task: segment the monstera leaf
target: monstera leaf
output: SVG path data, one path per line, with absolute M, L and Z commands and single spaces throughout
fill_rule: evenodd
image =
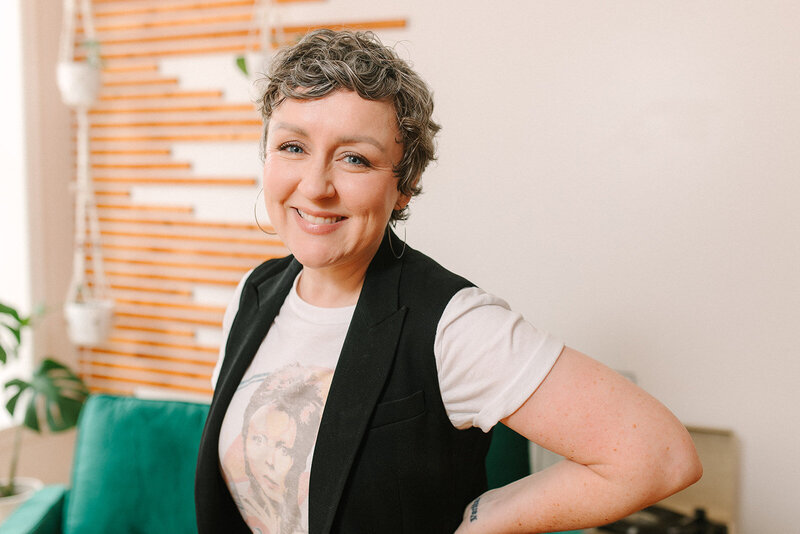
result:
M 23 425 L 39 433 L 41 417 L 43 414 L 51 431 L 59 431 L 71 428 L 76 424 L 80 410 L 89 393 L 88 389 L 81 379 L 64 365 L 51 359 L 45 359 L 34 372 L 30 382 L 20 379 L 12 379 L 6 383 L 6 390 L 12 394 L 5 407 L 12 415 L 18 410 L 24 410 Z
M 8 355 L 14 355 L 21 341 L 21 330 L 30 324 L 31 318 L 20 316 L 18 312 L 13 308 L 0 302 L 0 325 L 14 337 L 9 344 L 7 341 L 7 334 L 0 334 L 0 364 L 6 363 Z

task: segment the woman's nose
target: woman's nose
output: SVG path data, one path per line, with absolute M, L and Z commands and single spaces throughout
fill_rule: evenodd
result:
M 332 175 L 330 167 L 323 161 L 315 161 L 311 162 L 301 171 L 303 174 L 298 185 L 299 192 L 305 197 L 309 199 L 316 199 L 329 198 L 335 195 L 335 188 L 332 179 Z

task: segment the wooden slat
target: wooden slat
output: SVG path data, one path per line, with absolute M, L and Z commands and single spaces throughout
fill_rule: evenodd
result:
M 187 318 L 169 315 L 150 314 L 126 312 L 116 312 L 117 315 L 121 317 L 126 317 L 148 319 L 169 322 L 176 322 L 186 324 L 190 324 L 206 326 L 221 327 L 221 320 L 218 321 L 198 318 Z
M 213 306 L 189 303 L 184 303 L 164 301 L 153 301 L 115 298 L 114 301 L 119 304 L 123 304 L 141 306 L 146 306 L 160 308 L 169 308 L 196 311 L 207 311 L 219 314 L 223 314 L 225 310 L 225 307 L 219 306 Z
M 233 141 L 257 141 L 261 139 L 261 134 L 257 132 L 251 133 L 232 133 L 221 132 L 213 134 L 194 134 L 172 135 L 128 135 L 106 136 L 92 136 L 90 140 L 93 142 L 127 142 L 131 143 L 153 141 L 192 142 L 210 142 Z
M 99 209 L 104 210 L 146 211 L 185 214 L 190 214 L 194 212 L 194 208 L 190 206 L 156 206 L 132 204 L 128 205 L 120 204 L 109 204 L 99 203 L 95 206 Z
M 203 25 L 212 25 L 216 23 L 245 22 L 252 22 L 252 14 L 247 12 L 238 14 L 210 16 L 191 18 L 181 18 L 164 20 L 163 16 L 158 20 L 140 20 L 125 24 L 112 24 L 100 25 L 95 28 L 98 33 L 115 32 L 143 31 L 167 27 L 179 27 Z
M 171 288 L 158 288 L 154 287 L 117 284 L 111 284 L 110 287 L 113 290 L 125 290 L 149 293 L 153 293 L 166 294 L 183 297 L 190 297 L 193 295 L 193 291 Z
M 111 343 L 125 343 L 143 345 L 153 347 L 172 349 L 178 349 L 190 351 L 204 352 L 209 354 L 216 355 L 219 353 L 219 349 L 215 347 L 207 347 L 195 344 L 189 344 L 169 343 L 154 341 L 142 340 L 123 338 L 115 338 L 113 337 L 108 340 Z
M 270 241 L 266 239 L 258 238 L 215 236 L 195 235 L 169 234 L 165 233 L 131 232 L 101 230 L 101 235 L 144 238 L 147 239 L 161 239 L 183 241 L 203 241 L 211 243 L 237 244 L 247 244 L 280 246 L 279 244 Z
M 92 360 L 87 362 L 80 362 L 95 367 L 104 367 L 126 371 L 136 371 L 144 373 L 152 373 L 180 377 L 204 380 L 210 380 L 212 374 L 208 373 L 197 373 L 182 371 L 142 366 L 137 366 L 114 363 L 107 363 L 96 360 Z
M 184 55 L 230 53 L 239 54 L 260 49 L 259 42 L 246 42 L 251 34 L 250 28 L 241 30 L 215 31 L 187 34 L 177 34 L 112 40 L 101 49 L 101 58 L 106 61 L 135 59 L 145 57 L 163 57 Z M 327 28 L 336 29 L 370 30 L 404 28 L 407 23 L 405 19 L 392 19 L 390 20 L 362 21 L 324 23 L 287 27 L 283 28 L 286 44 L 291 44 L 296 37 L 315 29 Z M 170 48 L 152 47 L 163 42 L 173 43 Z M 85 51 L 81 50 L 74 55 L 79 60 L 85 59 Z M 131 44 L 136 44 L 136 47 L 130 47 Z
M 178 12 L 183 11 L 193 12 L 198 10 L 211 9 L 229 8 L 245 6 L 253 6 L 254 0 L 218 0 L 210 2 L 192 2 L 188 3 L 168 2 L 161 2 L 156 5 L 152 5 L 143 7 L 129 7 L 105 10 L 95 10 L 94 15 L 97 19 L 102 19 L 106 17 L 114 17 L 144 14 L 152 15 Z M 106 2 L 109 0 L 93 0 L 93 4 L 98 5 Z
M 252 39 L 256 42 L 259 31 L 252 23 L 252 15 L 235 15 L 233 16 L 218 16 L 215 22 L 213 18 L 162 20 L 155 24 L 150 21 L 137 25 L 119 26 L 117 30 L 111 30 L 100 37 L 104 47 L 135 44 L 139 46 L 145 44 L 179 41 L 183 43 L 194 40 L 201 41 L 210 41 L 221 39 L 240 38 L 244 40 Z M 350 21 L 332 21 L 310 24 L 283 26 L 280 30 L 271 28 L 272 37 L 276 38 L 280 35 L 302 35 L 314 30 L 325 28 L 338 29 L 365 30 L 398 29 L 406 27 L 407 23 L 406 19 L 382 19 L 378 20 Z M 202 26 L 194 31 L 185 31 L 185 27 Z M 104 26 L 98 26 L 98 32 Z
M 94 192 L 95 196 L 102 196 L 123 197 L 130 197 L 130 191 L 117 191 L 103 190 L 99 190 Z
M 147 63 L 145 64 L 119 65 L 110 67 L 105 64 L 102 68 L 102 74 L 114 75 L 117 74 L 138 73 L 149 72 L 158 72 L 158 65 L 155 63 Z
M 222 91 L 216 90 L 206 90 L 204 91 L 167 91 L 148 93 L 123 93 L 111 95 L 107 94 L 100 94 L 98 98 L 100 102 L 106 101 L 123 100 L 163 99 L 167 98 L 171 99 L 186 98 L 220 98 L 223 96 Z
M 145 360 L 150 360 L 173 363 L 180 363 L 184 362 L 204 367 L 213 367 L 217 361 L 213 354 L 208 357 L 198 358 L 181 358 L 139 351 L 128 351 L 105 348 L 93 348 L 86 349 L 88 353 L 103 355 L 120 356 Z
M 106 275 L 112 277 L 122 277 L 151 280 L 162 280 L 172 282 L 183 282 L 223 286 L 236 286 L 239 280 L 216 279 L 203 277 L 185 276 L 162 275 L 146 273 L 131 273 L 112 271 L 106 271 Z M 93 274 L 91 270 L 87 270 L 88 273 Z
M 108 107 L 103 109 L 95 108 L 89 111 L 89 115 L 121 114 L 149 114 L 168 113 L 172 114 L 185 113 L 190 113 L 195 114 L 209 112 L 254 112 L 256 108 L 251 104 L 210 104 L 206 105 L 183 106 L 177 105 L 158 107 Z
M 97 149 L 91 150 L 91 155 L 111 155 L 115 156 L 120 155 L 148 155 L 146 156 L 158 155 L 169 156 L 172 152 L 168 149 L 144 149 L 126 148 L 124 149 L 118 149 L 114 150 L 108 149 Z
M 104 243 L 104 248 L 115 250 L 143 252 L 164 253 L 179 255 L 221 257 L 226 257 L 247 259 L 260 261 L 264 259 L 264 254 L 261 252 L 247 252 L 223 250 L 217 250 L 175 247 L 143 246 L 119 245 Z
M 234 119 L 212 120 L 205 119 L 193 120 L 165 120 L 154 122 L 137 122 L 133 121 L 127 122 L 111 122 L 107 123 L 99 122 L 94 122 L 90 125 L 92 129 L 107 128 L 151 128 L 174 127 L 217 127 L 248 126 L 258 128 L 262 125 L 261 121 L 257 119 Z
M 254 178 L 228 177 L 212 178 L 190 177 L 192 178 L 169 177 L 156 178 L 148 177 L 96 177 L 92 179 L 99 183 L 112 183 L 134 185 L 201 185 L 206 186 L 210 185 L 229 186 L 252 186 L 256 185 L 258 180 Z
M 211 395 L 214 391 L 209 388 L 204 388 L 188 386 L 166 382 L 160 382 L 160 381 L 136 379 L 127 377 L 110 375 L 92 372 L 85 375 L 90 379 L 97 379 L 123 382 L 133 384 L 151 386 L 162 388 L 174 389 L 191 392 Z
M 102 83 L 102 87 L 124 87 L 131 86 L 154 85 L 175 86 L 179 84 L 179 80 L 176 78 L 172 78 L 166 79 L 162 78 L 142 79 L 136 79 L 113 81 L 108 81 L 104 80 Z
M 146 219 L 111 217 L 99 217 L 100 223 L 118 223 L 142 225 L 149 225 L 153 224 L 161 226 L 174 227 L 189 227 L 206 228 L 260 231 L 256 225 L 251 223 L 218 222 L 191 220 Z
M 118 323 L 114 325 L 114 329 L 136 331 L 168 335 L 171 336 L 181 336 L 189 338 L 194 338 L 195 335 L 193 330 L 182 330 L 176 329 L 156 328 L 133 325 L 126 325 Z
M 92 169 L 123 169 L 127 170 L 132 169 L 187 169 L 191 169 L 191 164 L 183 162 L 159 163 L 129 163 L 92 163 Z
M 158 267 L 164 267 L 201 270 L 222 271 L 230 271 L 240 273 L 247 270 L 248 266 L 236 265 L 204 264 L 200 263 L 178 262 L 156 261 L 137 259 L 116 258 L 105 256 L 103 262 L 110 263 L 119 263 L 131 265 Z

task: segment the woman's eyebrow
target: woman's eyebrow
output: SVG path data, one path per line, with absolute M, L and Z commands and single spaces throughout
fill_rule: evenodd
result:
M 382 151 L 386 151 L 386 147 L 374 137 L 367 135 L 348 135 L 337 139 L 337 144 L 348 144 L 365 143 L 370 144 Z M 308 137 L 308 132 L 302 127 L 290 123 L 280 122 L 275 124 L 274 128 L 277 129 L 290 131 L 302 136 Z
M 370 136 L 366 135 L 358 135 L 352 136 L 342 137 L 338 139 L 338 144 L 350 144 L 365 143 L 370 144 L 382 151 L 386 151 L 386 147 L 376 139 Z
M 275 129 L 281 129 L 291 131 L 300 135 L 304 136 L 308 136 L 308 133 L 302 128 L 298 126 L 288 123 L 281 122 L 275 124 Z

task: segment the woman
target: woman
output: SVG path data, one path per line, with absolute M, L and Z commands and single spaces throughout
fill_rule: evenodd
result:
M 404 218 L 410 198 L 419 192 L 419 177 L 434 156 L 433 138 L 439 127 L 432 119 L 432 95 L 417 74 L 372 35 L 321 30 L 279 54 L 273 62 L 262 104 L 265 202 L 271 221 L 293 256 L 263 263 L 244 278 L 226 315 L 227 345 L 218 365 L 215 392 L 200 449 L 196 487 L 199 532 L 438 533 L 547 532 L 607 523 L 679 490 L 699 479 L 701 468 L 687 431 L 664 406 L 622 377 L 531 326 L 504 304 L 400 241 L 388 228 L 391 222 Z M 484 462 L 492 428 L 498 421 L 567 459 L 551 468 L 487 493 Z M 283 396 L 282 405 L 308 406 L 308 394 L 297 395 L 294 382 L 311 380 L 324 409 L 301 410 L 297 420 L 285 416 L 288 411 L 260 410 L 257 389 L 265 380 Z M 260 467 L 243 469 L 252 425 L 258 425 Z M 297 505 L 301 511 L 301 523 L 273 530 L 282 510 Z M 301 431 L 314 442 L 313 452 L 296 454 L 292 446 Z M 276 474 L 302 464 L 307 470 L 293 483 Z M 269 494 L 270 505 L 252 507 L 260 494 Z

